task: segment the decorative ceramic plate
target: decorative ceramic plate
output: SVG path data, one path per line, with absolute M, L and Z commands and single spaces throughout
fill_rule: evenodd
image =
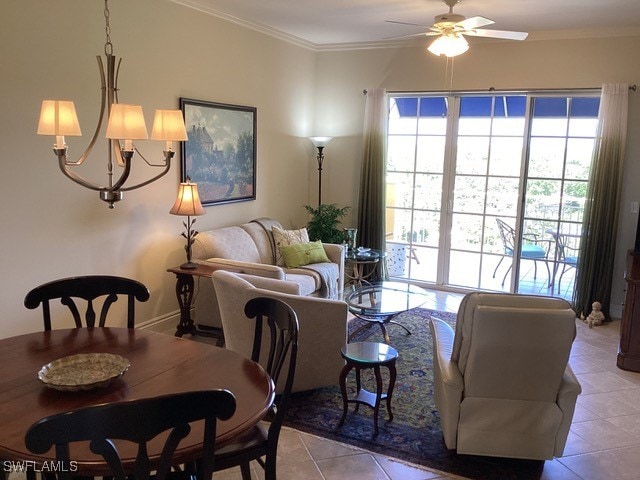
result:
M 131 364 L 128 360 L 118 355 L 105 353 L 92 353 L 88 354 L 78 354 L 57 359 L 42 367 L 38 373 L 38 377 L 47 387 L 64 391 L 79 391 L 105 387 L 110 383 L 124 374 Z

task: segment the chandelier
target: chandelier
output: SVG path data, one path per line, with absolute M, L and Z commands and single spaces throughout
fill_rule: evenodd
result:
M 53 151 L 58 160 L 59 168 L 65 176 L 81 186 L 99 192 L 100 199 L 108 203 L 109 208 L 114 208 L 114 203 L 123 199 L 123 192 L 132 190 L 148 185 L 168 173 L 174 156 L 173 141 L 187 141 L 186 127 L 180 110 L 155 110 L 151 139 L 165 141 L 164 157 L 160 163 L 150 163 L 136 148 L 132 141 L 149 138 L 141 106 L 124 104 L 119 103 L 117 83 L 121 60 L 114 57 L 110 34 L 109 11 L 108 0 L 104 0 L 104 9 L 106 40 L 104 51 L 106 59 L 106 68 L 101 56 L 97 56 L 101 85 L 101 107 L 97 125 L 89 144 L 83 154 L 75 161 L 68 161 L 64 136 L 80 136 L 81 132 L 73 101 L 55 100 L 43 100 L 41 109 L 37 133 L 43 135 L 52 135 L 56 137 Z M 83 164 L 90 154 L 102 129 L 106 117 L 107 123 L 105 136 L 108 144 L 107 171 L 107 185 L 100 185 L 86 179 L 71 168 Z M 137 153 L 148 166 L 160 168 L 159 173 L 144 181 L 130 185 L 126 183 L 130 176 L 133 157 Z

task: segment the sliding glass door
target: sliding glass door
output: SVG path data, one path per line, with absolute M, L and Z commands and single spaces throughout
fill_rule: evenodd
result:
M 563 295 L 569 295 L 573 285 L 572 260 L 578 253 L 564 249 L 558 242 L 579 240 L 583 206 L 598 108 L 598 97 L 552 97 L 496 94 L 491 95 L 429 96 L 395 96 L 390 99 L 388 144 L 386 229 L 389 270 L 392 277 L 461 288 L 551 294 L 558 286 L 557 282 L 561 275 Z

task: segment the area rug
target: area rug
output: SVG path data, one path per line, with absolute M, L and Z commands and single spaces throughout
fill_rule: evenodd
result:
M 435 408 L 433 397 L 432 341 L 428 326 L 431 315 L 455 325 L 455 314 L 415 308 L 398 316 L 396 320 L 413 332 L 408 336 L 400 326 L 388 325 L 391 343 L 399 352 L 397 363 L 397 377 L 392 399 L 393 420 L 389 422 L 386 408 L 381 404 L 379 420 L 379 435 L 373 436 L 373 409 L 361 405 L 356 413 L 353 403 L 349 405 L 349 412 L 342 427 L 338 426 L 342 411 L 342 397 L 338 385 L 294 394 L 285 419 L 285 424 L 295 429 L 366 449 L 372 452 L 473 479 L 539 479 L 545 462 L 464 455 L 458 455 L 453 451 L 448 450 L 444 444 L 438 413 Z M 382 341 L 381 331 L 377 324 L 354 340 Z M 363 371 L 362 379 L 364 388 L 373 389 L 376 380 L 364 374 L 372 370 Z M 350 372 L 347 384 L 351 397 L 355 389 L 354 374 Z M 357 319 L 350 322 L 349 328 L 352 332 L 363 323 Z M 387 385 L 387 371 L 383 368 L 383 385 Z

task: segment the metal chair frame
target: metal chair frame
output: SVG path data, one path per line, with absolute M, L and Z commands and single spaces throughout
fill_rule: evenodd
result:
M 530 243 L 521 245 L 521 252 L 520 259 L 534 260 L 534 278 L 537 278 L 537 261 L 543 261 L 546 267 L 549 279 L 551 275 L 548 263 L 549 245 L 549 241 L 540 239 L 538 234 L 526 234 L 521 238 Z M 496 266 L 494 270 L 492 278 L 495 278 L 497 271 L 505 257 L 513 257 L 516 247 L 516 237 L 514 228 L 509 225 L 501 219 L 496 218 L 504 250 L 504 254 Z M 512 268 L 512 264 L 510 264 L 503 277 L 501 285 L 504 286 L 507 277 Z M 547 243 L 546 249 L 539 245 L 542 243 Z M 533 248 L 526 248 L 529 246 Z

